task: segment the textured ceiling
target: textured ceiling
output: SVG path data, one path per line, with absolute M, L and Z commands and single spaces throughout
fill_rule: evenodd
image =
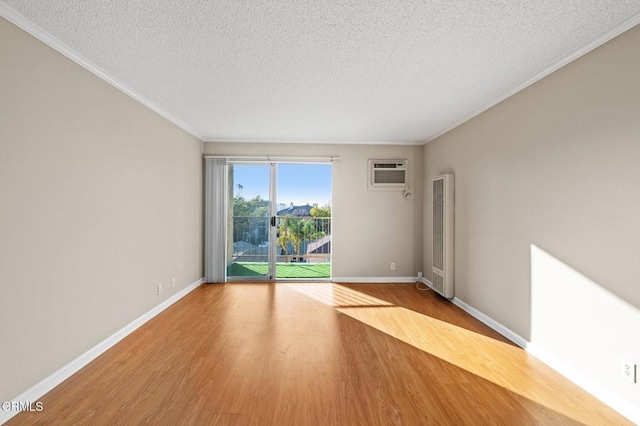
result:
M 623 22 L 636 21 L 640 10 L 640 0 L 548 0 L 517 2 L 508 0 L 356 1 L 277 0 L 265 1 L 229 0 L 221 1 L 91 0 L 0 0 L 4 13 L 49 37 L 55 45 L 109 78 L 203 140 L 226 141 L 379 142 L 411 143 L 428 140 L 490 105 L 554 64 L 572 55 Z

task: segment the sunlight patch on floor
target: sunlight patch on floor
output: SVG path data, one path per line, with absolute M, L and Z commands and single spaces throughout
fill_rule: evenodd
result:
M 338 284 L 286 284 L 290 288 L 326 305 L 335 307 L 337 311 L 443 360 L 577 421 L 590 425 L 594 421 L 589 405 L 582 394 L 576 395 L 577 387 L 568 382 L 559 388 L 556 375 L 550 369 L 518 347 L 428 316 L 368 295 Z M 554 383 L 553 387 L 548 383 Z
M 288 287 L 328 306 L 339 307 L 371 307 L 394 306 L 392 303 L 355 291 L 347 287 L 342 286 L 338 284 L 310 284 L 312 283 L 296 284 L 293 283 L 285 285 Z

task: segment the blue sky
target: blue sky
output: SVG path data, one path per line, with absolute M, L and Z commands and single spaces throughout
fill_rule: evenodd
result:
M 322 207 L 331 201 L 331 164 L 277 164 L 278 184 L 278 203 L 284 203 L 288 206 L 292 202 L 296 205 L 302 205 L 318 203 Z M 268 199 L 269 191 L 269 167 L 265 165 L 234 165 L 234 195 L 240 195 L 238 184 L 242 185 L 242 195 L 246 200 L 259 195 L 264 199 Z

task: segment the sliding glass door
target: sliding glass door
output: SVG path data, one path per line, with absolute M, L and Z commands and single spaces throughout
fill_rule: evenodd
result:
M 330 279 L 331 248 L 331 164 L 248 163 L 230 162 L 228 180 L 227 245 L 227 277 L 230 281 L 289 279 Z

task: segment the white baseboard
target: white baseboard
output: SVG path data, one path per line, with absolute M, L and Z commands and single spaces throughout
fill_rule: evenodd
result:
M 553 356 L 533 343 L 528 342 L 526 350 L 532 355 L 601 401 L 631 421 L 635 424 L 640 425 L 640 408 L 627 402 L 592 380 L 566 363 Z
M 433 285 L 431 281 L 424 277 L 420 277 L 417 279 L 419 283 L 421 283 L 425 285 L 431 290 L 433 290 Z M 436 294 L 438 294 L 437 291 Z
M 330 282 L 339 283 L 416 283 L 420 279 L 416 277 L 332 277 Z
M 483 323 L 523 348 L 532 355 L 578 386 L 615 410 L 636 424 L 640 424 L 640 409 L 622 399 L 609 391 L 583 374 L 577 371 L 570 366 L 519 335 L 495 320 L 474 308 L 458 298 L 454 296 L 452 302 L 466 312 Z M 426 279 L 422 279 L 425 284 L 429 283 Z
M 626 402 L 565 364 L 503 325 L 454 296 L 451 302 L 472 316 L 525 349 L 531 354 L 583 389 L 591 394 L 636 424 L 640 424 L 640 409 Z M 138 328 L 196 288 L 202 283 L 204 279 L 199 279 L 132 322 L 23 393 L 11 401 L 29 401 L 35 403 L 38 399 Z M 420 281 L 427 285 L 431 284 L 426 278 L 408 277 L 333 277 L 332 282 L 353 283 L 400 283 Z M 16 411 L 0 411 L 0 425 L 19 413 Z
M 502 335 L 515 343 L 519 346 L 526 349 L 530 343 L 518 334 L 481 312 L 456 297 L 452 298 L 452 303 L 453 303 L 472 316 Z
M 178 292 L 135 320 L 113 334 L 35 385 L 10 401 L 29 402 L 35 402 L 48 392 L 88 364 L 100 355 L 154 317 L 163 311 L 203 283 L 203 279 L 199 279 Z M 19 413 L 19 411 L 5 411 L 0 409 L 0 425 Z

